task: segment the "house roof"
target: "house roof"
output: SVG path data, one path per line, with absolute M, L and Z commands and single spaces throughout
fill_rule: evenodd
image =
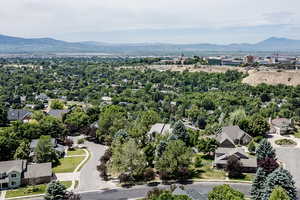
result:
M 12 160 L 10 161 L 4 161 L 0 162 L 0 172 L 5 172 L 7 173 L 11 171 L 23 172 L 24 169 L 26 169 L 26 165 L 27 161 L 25 160 Z
M 52 109 L 48 111 L 48 114 L 57 118 L 61 118 L 63 114 L 65 114 L 69 112 L 70 111 L 66 109 L 62 110 L 54 109 Z
M 26 110 L 22 109 L 9 109 L 8 113 L 7 114 L 7 119 L 10 121 L 14 121 L 18 120 L 22 121 L 25 117 L 30 116 L 32 113 Z
M 38 164 L 30 164 L 27 166 L 27 170 L 24 174 L 24 178 L 28 178 L 28 179 L 32 178 L 45 177 L 52 176 L 52 164 L 50 163 L 40 163 Z
M 165 134 L 172 131 L 171 126 L 170 124 L 158 123 L 157 123 L 153 125 L 148 133 L 150 134 L 155 133 L 161 134 Z
M 182 189 L 177 187 L 172 193 L 174 195 L 185 195 L 192 199 L 193 200 L 206 200 L 208 199 L 208 195 L 204 194 L 201 193 L 193 189 L 189 189 L 183 190 Z
M 275 126 L 280 127 L 285 127 L 290 126 L 292 122 L 291 119 L 283 118 L 276 118 L 278 119 L 274 119 L 270 122 Z
M 39 139 L 33 139 L 30 144 L 30 148 L 33 149 L 35 149 L 38 143 Z M 56 139 L 52 138 L 51 139 L 51 143 L 53 146 L 54 148 L 56 145 Z
M 223 127 L 220 133 L 219 132 L 216 139 L 221 143 L 225 140 L 228 139 L 233 142 L 238 139 L 238 140 L 242 138 L 242 137 L 246 135 L 250 137 L 252 137 L 245 132 L 238 127 L 240 126 L 226 126 L 228 127 Z

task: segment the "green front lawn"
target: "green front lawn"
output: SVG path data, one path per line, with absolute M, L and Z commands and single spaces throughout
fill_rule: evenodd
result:
M 298 129 L 298 131 L 293 135 L 297 138 L 300 138 L 300 129 Z
M 214 159 L 207 156 L 199 154 L 197 155 L 200 156 L 202 161 L 202 166 L 200 167 L 196 167 L 193 169 L 194 173 L 194 178 L 207 179 L 226 179 L 226 173 L 224 170 L 220 170 L 213 168 L 212 164 Z
M 44 194 L 46 192 L 47 184 L 40 184 L 42 185 L 30 186 L 22 187 L 15 190 L 8 190 L 6 193 L 5 199 L 6 198 L 20 197 L 22 196 L 35 195 Z M 62 181 L 61 183 L 67 187 L 65 188 L 69 188 L 72 184 L 72 181 Z
M 254 177 L 255 179 L 255 174 L 253 173 L 243 173 L 241 177 L 237 178 L 230 178 L 230 180 L 243 181 L 253 181 Z
M 68 150 L 67 152 L 67 156 L 82 155 L 82 156 L 86 155 L 85 151 L 82 149 L 76 149 L 74 150 Z
M 82 160 L 84 160 L 85 157 L 83 156 L 81 157 L 68 157 L 60 159 L 60 163 L 59 165 L 54 167 L 52 170 L 55 173 L 69 173 L 74 172 L 75 168 L 80 164 Z

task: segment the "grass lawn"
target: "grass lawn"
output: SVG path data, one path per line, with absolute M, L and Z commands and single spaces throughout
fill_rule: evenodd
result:
M 84 156 L 86 154 L 84 150 L 82 149 L 76 149 L 74 150 L 68 150 L 67 152 L 67 156 L 82 155 Z
M 300 138 L 300 129 L 298 129 L 298 131 L 293 135 L 297 138 Z
M 22 196 L 35 195 L 44 194 L 46 190 L 47 186 L 47 184 L 41 184 L 43 185 L 30 186 L 22 187 L 15 190 L 8 190 L 6 193 L 5 199 L 6 198 L 20 197 Z M 72 184 L 72 181 L 62 181 L 61 183 L 67 187 L 65 188 L 69 188 Z
M 253 173 L 243 173 L 241 177 L 237 178 L 230 178 L 230 180 L 243 181 L 253 181 L 254 177 L 255 179 L 255 174 Z
M 226 179 L 226 173 L 224 170 L 220 170 L 213 168 L 212 163 L 213 163 L 213 159 L 203 155 L 198 154 L 198 156 L 201 156 L 202 160 L 202 165 L 203 166 L 192 169 L 194 170 L 194 178 L 207 179 Z
M 60 159 L 60 164 L 52 169 L 53 172 L 56 173 L 70 173 L 74 171 L 75 169 L 85 157 L 83 156 L 81 157 L 68 157 Z

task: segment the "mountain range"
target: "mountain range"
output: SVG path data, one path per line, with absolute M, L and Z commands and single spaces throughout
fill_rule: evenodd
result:
M 5 35 L 0 35 L 0 53 L 4 54 L 5 53 L 105 53 L 112 54 L 135 55 L 156 55 L 183 52 L 192 52 L 215 51 L 287 51 L 300 52 L 300 40 L 295 40 L 284 38 L 272 37 L 254 44 L 243 43 L 237 44 L 221 45 L 205 43 L 195 44 L 178 44 L 156 43 L 135 43 L 131 44 L 125 43 L 119 44 L 89 41 L 81 42 L 69 42 L 48 38 L 29 38 L 13 37 Z

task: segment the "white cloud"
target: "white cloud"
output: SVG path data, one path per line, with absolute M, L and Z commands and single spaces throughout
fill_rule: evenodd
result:
M 221 29 L 231 27 L 243 27 L 263 25 L 289 24 L 294 26 L 298 26 L 300 21 L 300 14 L 297 9 L 300 7 L 300 0 L 196 0 L 91 0 L 1 0 L 0 7 L 0 22 L 1 32 L 5 34 L 30 37 L 41 36 L 61 35 L 76 32 L 98 32 L 120 30 L 145 29 L 195 28 L 214 29 Z

